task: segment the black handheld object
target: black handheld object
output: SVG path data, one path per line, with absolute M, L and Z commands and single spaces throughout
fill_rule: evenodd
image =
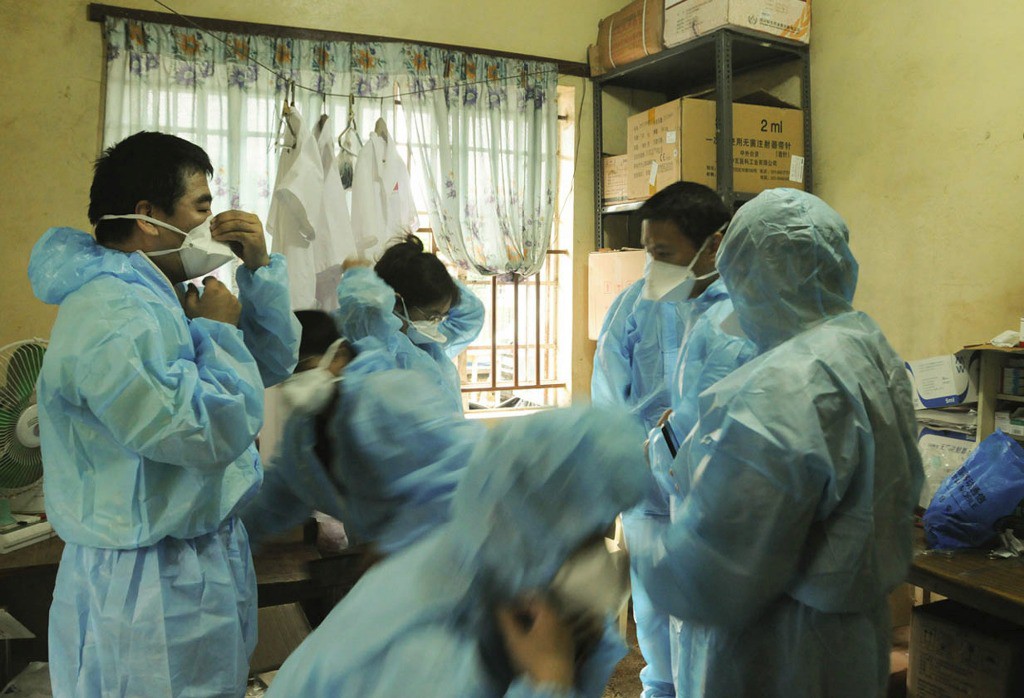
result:
M 665 421 L 661 428 L 662 433 L 671 456 L 675 458 L 679 449 L 679 444 L 673 429 L 668 421 Z

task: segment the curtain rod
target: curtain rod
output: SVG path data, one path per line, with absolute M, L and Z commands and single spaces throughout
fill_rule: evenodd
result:
M 411 43 L 440 48 L 512 59 L 550 62 L 557 65 L 559 73 L 563 75 L 589 78 L 590 73 L 587 64 L 525 54 L 423 41 L 415 41 L 390 37 L 256 23 L 192 16 L 188 17 L 197 24 L 210 31 L 304 39 L 318 41 L 389 42 Z M 172 13 L 119 7 L 91 2 L 87 7 L 87 17 L 89 21 L 102 22 L 108 17 L 124 18 L 138 21 L 159 23 L 182 27 L 194 28 Z

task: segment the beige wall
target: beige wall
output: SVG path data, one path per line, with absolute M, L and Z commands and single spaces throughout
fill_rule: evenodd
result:
M 1024 307 L 1024 251 L 1020 242 L 1024 231 L 1022 174 L 1024 170 L 1024 99 L 1019 67 L 1024 64 L 1023 3 L 994 0 L 971 2 L 814 0 L 812 26 L 812 94 L 817 192 L 846 218 L 862 272 L 855 304 L 876 318 L 897 350 L 909 359 L 948 352 L 968 343 L 986 341 L 1004 329 L 1017 329 Z
M 101 25 L 86 21 L 86 0 L 0 0 L 0 26 L 4 27 L 4 41 L 0 43 L 0 67 L 4 75 L 5 94 L 0 103 L 0 140 L 3 156 L 0 171 L 0 210 L 6 215 L 0 249 L 10 271 L 0 277 L 0 297 L 5 301 L 0 316 L 0 344 L 32 336 L 47 336 L 56 310 L 35 300 L 24 275 L 31 247 L 45 229 L 56 224 L 88 228 L 86 213 L 91 164 L 98 153 L 102 64 Z M 584 62 L 586 45 L 594 38 L 598 19 L 618 8 L 620 0 L 481 0 L 472 4 L 441 0 L 312 1 L 302 0 L 176 0 L 168 4 L 186 14 L 372 34 L 518 52 Z M 576 307 L 582 309 L 573 344 L 574 394 L 588 394 L 592 343 L 586 339 L 586 254 L 593 249 L 592 114 L 589 91 L 584 96 L 580 79 L 567 79 L 562 82 L 576 86 L 577 100 L 586 99 L 579 124 L 583 130 L 577 170 L 574 265 L 577 276 L 574 297 Z M 151 0 L 122 0 L 111 4 L 161 11 Z

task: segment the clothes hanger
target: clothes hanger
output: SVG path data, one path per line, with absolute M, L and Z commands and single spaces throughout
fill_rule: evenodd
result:
M 321 92 L 322 104 L 321 115 L 319 118 L 317 130 L 322 131 L 329 118 L 327 111 L 326 101 L 327 102 L 326 96 L 326 92 Z
M 348 146 L 348 138 L 350 134 L 354 137 L 357 148 L 361 149 L 363 145 L 362 139 L 360 138 L 355 113 L 355 99 L 354 95 L 349 95 L 348 116 L 347 124 L 345 128 L 338 137 L 338 144 L 341 149 L 355 156 L 359 153 Z
M 389 143 L 390 136 L 386 122 L 383 117 L 384 98 L 381 96 L 380 103 L 380 115 L 375 124 L 374 131 L 385 143 Z
M 285 88 L 285 96 L 279 121 L 275 137 L 272 146 L 274 148 L 292 149 L 297 141 L 297 135 L 288 117 L 289 117 L 294 106 L 294 81 L 290 81 Z M 291 143 L 286 142 L 284 131 L 286 126 L 291 138 Z M 289 105 L 289 92 L 290 90 L 291 102 Z

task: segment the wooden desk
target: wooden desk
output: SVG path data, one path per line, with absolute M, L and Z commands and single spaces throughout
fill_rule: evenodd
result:
M 302 600 L 313 597 L 320 593 L 321 584 L 313 584 L 308 567 L 309 562 L 320 559 L 320 555 L 315 546 L 298 540 L 289 540 L 269 544 L 253 558 L 259 592 L 259 602 L 261 606 Z M 24 575 L 28 573 L 55 573 L 63 551 L 64 542 L 55 537 L 0 556 L 0 579 Z
M 918 529 L 915 539 L 915 555 L 908 577 L 909 583 L 989 614 L 1024 626 L 1024 558 L 991 559 L 985 551 L 966 550 L 949 553 L 926 550 L 923 531 Z
M 21 573 L 28 569 L 35 568 L 45 568 L 49 567 L 56 568 L 60 561 L 64 546 L 63 541 L 56 536 L 46 540 L 6 554 L 0 554 L 0 577 Z

